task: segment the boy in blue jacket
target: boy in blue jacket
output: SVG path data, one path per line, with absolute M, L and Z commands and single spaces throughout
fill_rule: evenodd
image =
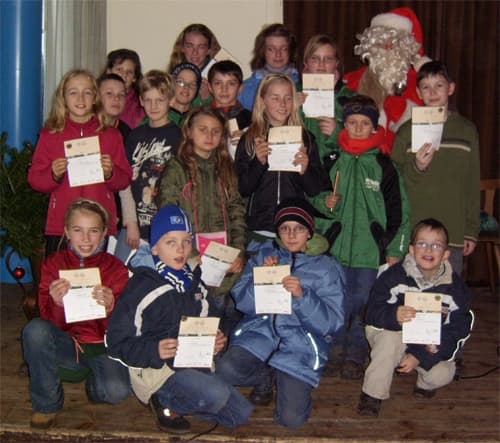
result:
M 437 389 L 450 383 L 453 379 L 456 369 L 454 358 L 468 337 L 473 323 L 473 314 L 470 310 L 471 294 L 449 263 L 448 232 L 442 223 L 434 219 L 426 219 L 417 223 L 412 232 L 409 251 L 403 262 L 392 266 L 378 278 L 371 291 L 366 310 L 366 335 L 371 348 L 371 361 L 365 372 L 363 385 L 357 412 L 365 416 L 378 416 L 382 400 L 389 399 L 394 369 L 401 373 L 417 372 L 417 380 L 414 390 L 414 395 L 426 398 L 433 398 Z M 406 344 L 402 342 L 402 324 L 415 318 L 416 312 L 413 307 L 404 305 L 405 292 L 425 292 L 442 294 L 442 308 L 440 345 Z
M 142 258 L 144 264 L 154 263 L 153 267 L 145 265 L 134 268 L 134 274 L 125 288 L 109 322 L 106 337 L 106 345 L 110 356 L 128 366 L 133 390 L 140 401 L 149 404 L 160 428 L 171 433 L 189 432 L 190 424 L 182 415 L 192 415 L 230 427 L 241 425 L 247 421 L 252 410 L 250 402 L 233 387 L 208 372 L 190 368 L 174 370 L 173 359 L 177 352 L 180 321 L 183 316 L 202 317 L 213 315 L 212 300 L 201 280 L 201 270 L 199 266 L 191 268 L 187 261 L 192 251 L 192 227 L 184 211 L 175 205 L 165 205 L 152 217 L 150 234 L 151 256 Z M 220 352 L 226 344 L 227 338 L 219 331 L 216 338 L 214 352 Z
M 276 398 L 275 421 L 279 424 L 293 428 L 300 426 L 308 419 L 311 411 L 311 390 L 319 385 L 320 376 L 326 363 L 332 336 L 344 323 L 344 276 L 341 268 L 334 258 L 323 254 L 329 248 L 326 239 L 314 232 L 313 208 L 304 199 L 289 199 L 281 203 L 277 208 L 274 221 L 278 238 L 261 244 L 232 290 L 237 309 L 245 315 L 233 331 L 229 348 L 217 364 L 216 375 L 234 385 L 254 387 L 249 399 L 256 405 L 266 405 L 272 401 L 274 379 L 276 383 Z M 270 266 L 274 265 L 290 265 L 290 275 L 284 277 L 281 283 L 286 291 L 291 292 L 291 314 L 257 314 L 253 272 L 255 266 Z

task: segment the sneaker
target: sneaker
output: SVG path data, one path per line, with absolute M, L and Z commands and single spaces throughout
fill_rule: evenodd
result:
M 249 397 L 249 399 L 252 404 L 258 406 L 267 406 L 272 402 L 273 398 L 273 390 L 264 391 L 260 390 L 256 387 L 250 392 Z
M 414 396 L 420 398 L 427 398 L 429 399 L 435 396 L 437 390 L 436 389 L 432 390 L 426 390 L 415 385 L 413 392 Z
M 355 380 L 363 378 L 364 373 L 364 367 L 360 364 L 350 360 L 346 360 L 341 369 L 341 377 L 345 379 Z
M 357 410 L 359 415 L 363 416 L 378 417 L 382 401 L 382 400 L 372 397 L 362 391 L 360 398 Z
M 56 413 L 49 413 L 33 412 L 30 422 L 30 426 L 34 428 L 42 429 L 46 429 L 51 427 L 55 424 Z
M 174 412 L 162 407 L 156 395 L 152 395 L 149 402 L 149 406 L 152 411 L 158 426 L 162 430 L 174 434 L 183 434 L 190 431 L 190 423 L 183 416 L 175 414 Z

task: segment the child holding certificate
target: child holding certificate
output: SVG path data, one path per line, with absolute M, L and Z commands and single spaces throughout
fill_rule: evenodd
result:
M 254 387 L 249 398 L 255 405 L 268 405 L 273 399 L 274 382 L 276 384 L 276 396 L 275 421 L 284 426 L 295 428 L 307 421 L 311 411 L 311 390 L 319 385 L 321 373 L 325 365 L 332 336 L 344 323 L 344 281 L 342 269 L 332 257 L 323 254 L 329 248 L 326 240 L 314 232 L 313 210 L 306 200 L 288 199 L 277 207 L 274 222 L 278 238 L 264 243 L 249 261 L 241 277 L 234 287 L 232 293 L 237 309 L 244 313 L 244 317 L 233 332 L 228 350 L 217 363 L 216 374 L 233 385 Z M 288 269 L 279 284 L 288 298 L 288 313 L 280 313 L 284 304 L 271 304 L 269 300 L 257 300 L 257 270 L 262 274 L 268 274 L 267 282 L 259 279 L 270 287 L 273 280 L 272 274 L 284 268 Z M 272 296 L 281 296 L 273 289 Z M 271 297 L 271 290 L 266 293 Z
M 331 375 L 339 375 L 348 379 L 358 379 L 362 377 L 368 354 L 368 348 L 361 316 L 371 288 L 375 280 L 378 267 L 383 264 L 394 264 L 403 258 L 409 241 L 408 206 L 402 180 L 387 153 L 384 129 L 378 125 L 379 110 L 372 98 L 365 96 L 354 96 L 346 103 L 343 110 L 344 129 L 339 132 L 340 154 L 330 170 L 331 190 L 314 197 L 314 205 L 323 215 L 324 219 L 317 218 L 319 231 L 327 236 L 330 243 L 330 252 L 343 265 L 346 275 L 346 331 L 333 346 L 328 371 Z
M 456 85 L 444 64 L 438 60 L 424 64 L 419 70 L 417 76 L 417 93 L 427 107 L 444 107 L 445 119 L 441 140 L 440 149 L 433 148 L 429 142 L 419 146 L 412 146 L 412 121 L 405 123 L 397 132 L 392 151 L 392 157 L 404 177 L 411 206 L 411 223 L 415 224 L 420 219 L 431 217 L 441 220 L 447 227 L 450 233 L 450 261 L 455 271 L 460 275 L 463 264 L 463 257 L 469 255 L 474 251 L 479 230 L 480 196 L 479 186 L 480 182 L 479 137 L 475 124 L 457 113 L 448 109 L 449 100 L 454 93 Z
M 114 193 L 128 186 L 131 179 L 132 172 L 126 157 L 121 134 L 114 128 L 106 127 L 104 113 L 96 113 L 98 100 L 96 80 L 91 73 L 78 69 L 67 72 L 57 88 L 51 112 L 42 130 L 33 156 L 32 165 L 28 172 L 28 182 L 35 190 L 50 194 L 45 232 L 47 239 L 46 256 L 57 249 L 63 237 L 65 228 L 64 221 L 65 214 L 71 202 L 78 198 L 89 198 L 97 201 L 103 205 L 109 215 L 108 219 L 107 234 L 114 235 L 117 229 L 116 208 Z M 80 152 L 90 154 L 71 157 L 76 162 L 92 157 L 96 158 L 95 173 L 101 175 L 99 179 L 91 176 L 87 168 L 83 167 L 70 170 L 70 153 L 76 149 L 76 145 L 80 146 Z M 81 179 L 92 183 L 78 185 L 71 185 L 72 173 L 82 174 Z
M 275 73 L 266 76 L 260 84 L 253 109 L 251 125 L 239 141 L 235 159 L 239 190 L 242 196 L 248 198 L 246 213 L 246 219 L 251 239 L 262 241 L 275 237 L 273 220 L 275 209 L 282 200 L 289 198 L 302 198 L 311 197 L 328 187 L 328 181 L 320 162 L 314 137 L 303 128 L 299 114 L 297 96 L 294 83 L 287 75 Z M 270 129 L 279 127 L 290 130 L 299 127 L 299 140 L 286 140 L 292 142 L 298 141 L 301 145 L 297 150 L 289 165 L 299 167 L 299 171 L 270 170 L 269 159 L 271 148 L 268 139 Z
M 200 266 L 188 264 L 188 258 L 192 255 L 193 230 L 185 212 L 176 205 L 165 205 L 154 216 L 151 223 L 150 242 L 152 246 L 149 258 L 152 266 L 141 266 L 134 269 L 134 274 L 122 295 L 108 326 L 106 341 L 110 355 L 129 367 L 133 391 L 141 402 L 149 404 L 160 428 L 170 433 L 184 433 L 189 431 L 191 425 L 182 415 L 186 414 L 193 415 L 231 427 L 235 427 L 246 422 L 252 410 L 251 404 L 233 387 L 208 372 L 192 368 L 176 369 L 174 363 L 180 341 L 178 337 L 182 316 L 193 317 L 213 316 L 213 300 L 201 280 Z M 219 331 L 215 337 L 214 353 L 220 352 L 228 339 Z
M 402 263 L 398 263 L 381 274 L 372 288 L 366 309 L 366 335 L 371 347 L 371 361 L 366 370 L 358 409 L 359 415 L 370 416 L 378 416 L 382 401 L 389 398 L 394 370 L 403 373 L 417 372 L 417 380 L 414 389 L 414 395 L 425 398 L 433 398 L 437 389 L 450 383 L 453 379 L 455 372 L 455 357 L 469 336 L 473 321 L 473 314 L 470 310 L 471 294 L 449 263 L 448 232 L 442 223 L 434 219 L 425 219 L 416 224 L 412 232 L 409 252 Z M 403 343 L 401 331 L 405 324 L 416 321 L 419 314 L 414 307 L 408 305 L 408 295 L 416 292 L 434 299 L 438 294 L 441 299 L 441 306 L 439 344 L 414 344 L 414 341 Z M 425 336 L 428 328 L 422 326 L 420 343 L 431 343 L 430 337 Z
M 68 240 L 68 247 L 48 257 L 42 265 L 41 280 L 38 293 L 40 317 L 30 321 L 23 330 L 22 337 L 24 357 L 29 369 L 30 381 L 29 388 L 33 411 L 30 426 L 38 428 L 47 428 L 53 425 L 57 414 L 62 409 L 64 399 L 62 381 L 78 382 L 86 379 L 86 389 L 89 399 L 94 402 L 117 403 L 127 398 L 130 392 L 129 376 L 126 369 L 119 363 L 108 358 L 103 342 L 109 316 L 114 308 L 115 302 L 128 280 L 128 271 L 121 261 L 103 251 L 108 215 L 98 202 L 80 198 L 71 204 L 65 216 L 65 234 Z M 68 279 L 59 277 L 62 273 L 71 274 L 70 270 L 82 275 L 84 270 L 95 271 L 102 283 L 89 290 L 88 299 L 83 299 L 77 311 L 84 311 L 89 305 L 102 307 L 103 317 L 73 322 L 66 321 L 71 313 L 66 302 L 72 285 Z
M 197 251 L 202 255 L 211 239 L 240 250 L 240 254 L 232 263 L 221 286 L 212 290 L 223 313 L 226 303 L 231 303 L 228 294 L 238 275 L 243 270 L 246 233 L 246 228 L 244 216 L 245 210 L 243 201 L 237 189 L 237 181 L 233 165 L 227 148 L 228 136 L 225 118 L 216 110 L 207 105 L 195 108 L 191 111 L 183 127 L 183 139 L 176 158 L 172 158 L 168 163 L 161 181 L 158 203 L 160 207 L 166 204 L 177 204 L 185 210 L 193 223 Z M 228 305 L 228 315 L 236 314 Z M 224 332 L 230 332 L 231 324 L 227 329 L 224 321 Z

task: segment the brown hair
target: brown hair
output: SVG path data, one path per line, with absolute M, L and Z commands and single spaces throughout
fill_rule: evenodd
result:
M 423 229 L 429 229 L 433 231 L 441 232 L 444 236 L 446 245 L 448 245 L 449 240 L 449 236 L 447 228 L 445 227 L 443 223 L 433 218 L 428 218 L 420 221 L 416 224 L 412 230 L 410 240 L 410 244 L 414 245 L 419 232 Z
M 265 59 L 266 43 L 266 38 L 274 36 L 277 37 L 284 37 L 287 41 L 288 45 L 289 63 L 295 65 L 296 61 L 296 41 L 295 37 L 289 29 L 284 25 L 280 23 L 277 23 L 266 26 L 256 37 L 254 43 L 253 55 L 250 64 L 252 71 L 263 68 L 266 63 Z
M 169 100 L 174 96 L 174 90 L 173 81 L 171 75 L 163 71 L 157 70 L 149 70 L 144 76 L 139 83 L 139 93 L 141 98 L 143 98 L 143 94 L 152 89 L 156 89 L 162 94 L 167 96 Z
M 343 65 L 339 47 L 337 43 L 333 37 L 327 34 L 316 34 L 309 39 L 304 50 L 303 59 L 304 65 L 317 49 L 318 50 L 321 46 L 327 45 L 332 46 L 335 52 L 336 56 L 337 63 L 336 68 L 339 74 L 339 77 L 342 78 L 343 72 Z M 335 81 L 339 80 L 336 77 Z

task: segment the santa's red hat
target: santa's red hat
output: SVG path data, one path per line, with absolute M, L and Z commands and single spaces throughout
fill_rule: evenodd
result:
M 421 44 L 419 51 L 420 56 L 424 54 L 423 49 L 423 38 L 421 26 L 419 21 L 413 10 L 407 7 L 399 7 L 401 8 L 396 8 L 389 12 L 376 15 L 372 18 L 370 26 L 372 27 L 377 26 L 383 26 L 405 31 L 413 35 L 416 41 Z

